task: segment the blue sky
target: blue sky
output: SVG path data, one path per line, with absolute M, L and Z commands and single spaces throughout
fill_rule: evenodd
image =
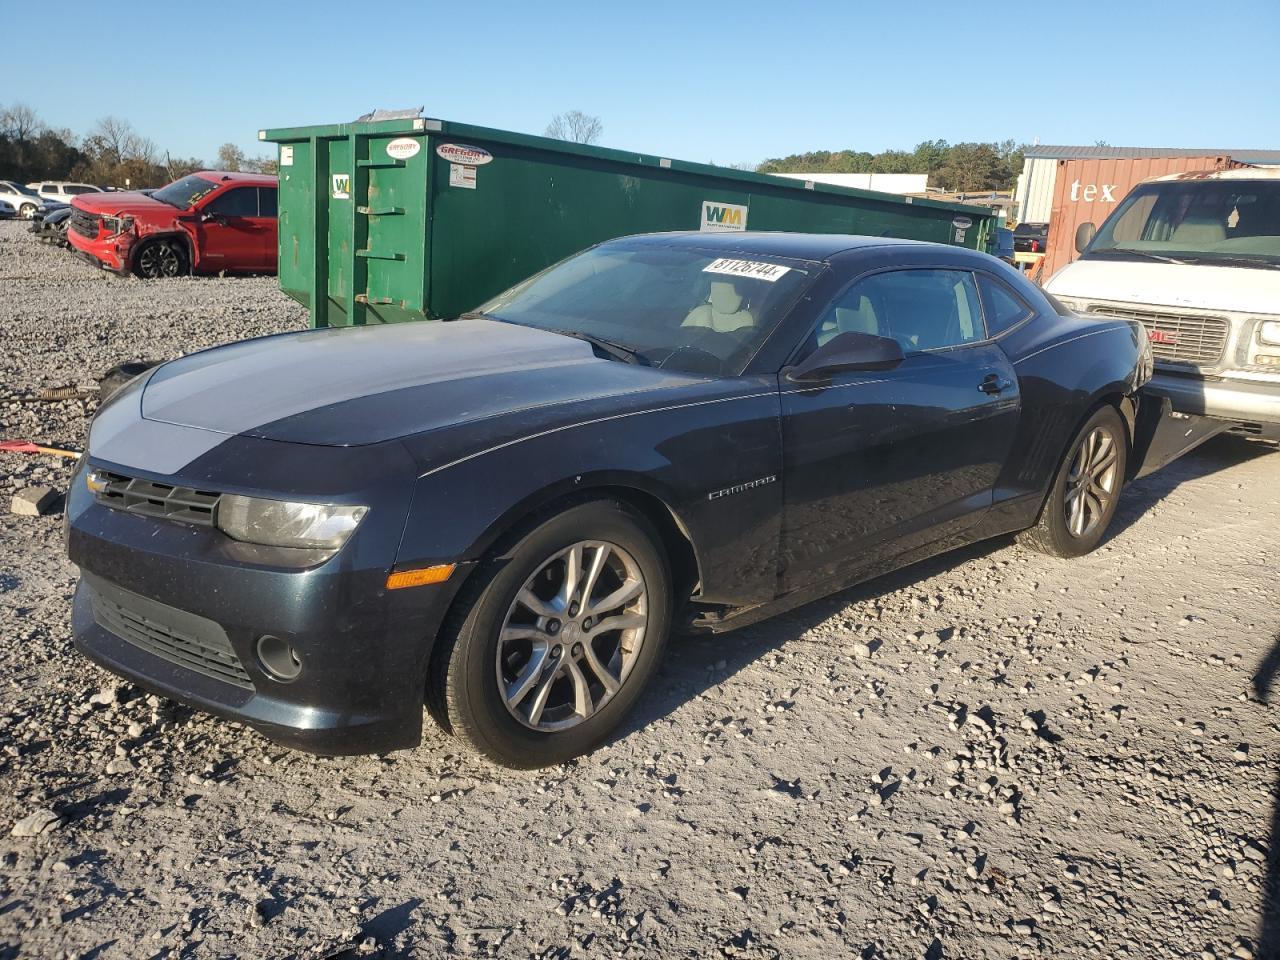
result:
M 37 41 L 9 43 L 0 59 L 0 104 L 27 102 L 48 123 L 84 134 L 101 115 L 118 115 L 174 155 L 213 158 L 219 144 L 229 140 L 256 154 L 258 128 L 351 120 L 370 109 L 425 105 L 426 115 L 540 134 L 554 113 L 575 108 L 602 118 L 605 145 L 699 161 L 746 162 L 813 149 L 912 147 L 922 139 L 980 140 L 1188 147 L 1280 148 L 1280 88 L 1274 75 L 1280 44 L 1280 5 L 1274 0 L 1211 4 L 1185 2 L 963 3 L 791 3 L 595 0 L 591 2 L 275 2 L 271 0 L 165 5 L 65 0 L 51 7 L 0 0 L 10 31 L 25 20 L 36 30 Z M 70 55 L 51 71 L 51 55 L 61 44 Z

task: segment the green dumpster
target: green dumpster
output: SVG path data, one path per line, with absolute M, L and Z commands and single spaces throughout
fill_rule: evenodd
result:
M 279 280 L 282 290 L 308 307 L 314 327 L 455 317 L 524 278 L 590 245 L 623 235 L 674 230 L 732 231 L 745 229 L 845 233 L 927 240 L 986 250 L 995 229 L 994 216 L 980 208 L 829 186 L 421 117 L 260 131 L 259 139 L 279 144 Z

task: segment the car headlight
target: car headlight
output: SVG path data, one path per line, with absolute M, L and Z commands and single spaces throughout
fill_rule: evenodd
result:
M 1055 295 L 1059 301 L 1069 309 L 1077 313 L 1084 313 L 1086 305 L 1085 301 L 1074 297 L 1070 297 L 1059 295 Z
M 271 546 L 336 550 L 346 542 L 368 511 L 366 506 L 343 505 L 282 501 L 228 494 L 223 494 L 217 506 L 216 524 L 226 534 L 236 540 Z
M 132 231 L 134 222 L 133 218 L 128 216 L 109 217 L 105 216 L 102 219 L 102 223 L 109 236 L 113 236 Z
M 1280 346 L 1280 320 L 1265 321 L 1260 324 L 1258 334 L 1260 342 L 1267 345 Z

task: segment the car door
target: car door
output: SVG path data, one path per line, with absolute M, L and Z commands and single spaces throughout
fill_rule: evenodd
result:
M 278 243 L 277 187 L 258 187 L 258 201 L 259 205 L 258 222 L 262 243 L 260 268 L 265 271 L 274 273 L 277 269 Z
M 258 192 L 256 186 L 232 186 L 209 199 L 200 210 L 197 225 L 201 269 L 206 272 L 229 271 L 243 272 L 263 269 L 264 229 L 258 214 Z
M 853 578 L 859 569 L 958 534 L 977 522 L 991 505 L 994 485 L 1010 450 L 1020 408 L 1017 376 L 1001 348 L 987 338 L 974 274 L 964 269 L 908 269 L 883 270 L 856 281 L 827 307 L 801 353 L 842 332 L 853 331 L 894 338 L 902 346 L 906 359 L 891 370 L 843 372 L 816 386 L 781 381 L 784 500 L 780 582 L 784 591 L 832 579 Z

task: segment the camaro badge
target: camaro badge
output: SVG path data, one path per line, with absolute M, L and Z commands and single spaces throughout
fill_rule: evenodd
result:
M 706 498 L 709 500 L 714 500 L 775 482 L 777 476 L 768 476 L 709 493 Z

